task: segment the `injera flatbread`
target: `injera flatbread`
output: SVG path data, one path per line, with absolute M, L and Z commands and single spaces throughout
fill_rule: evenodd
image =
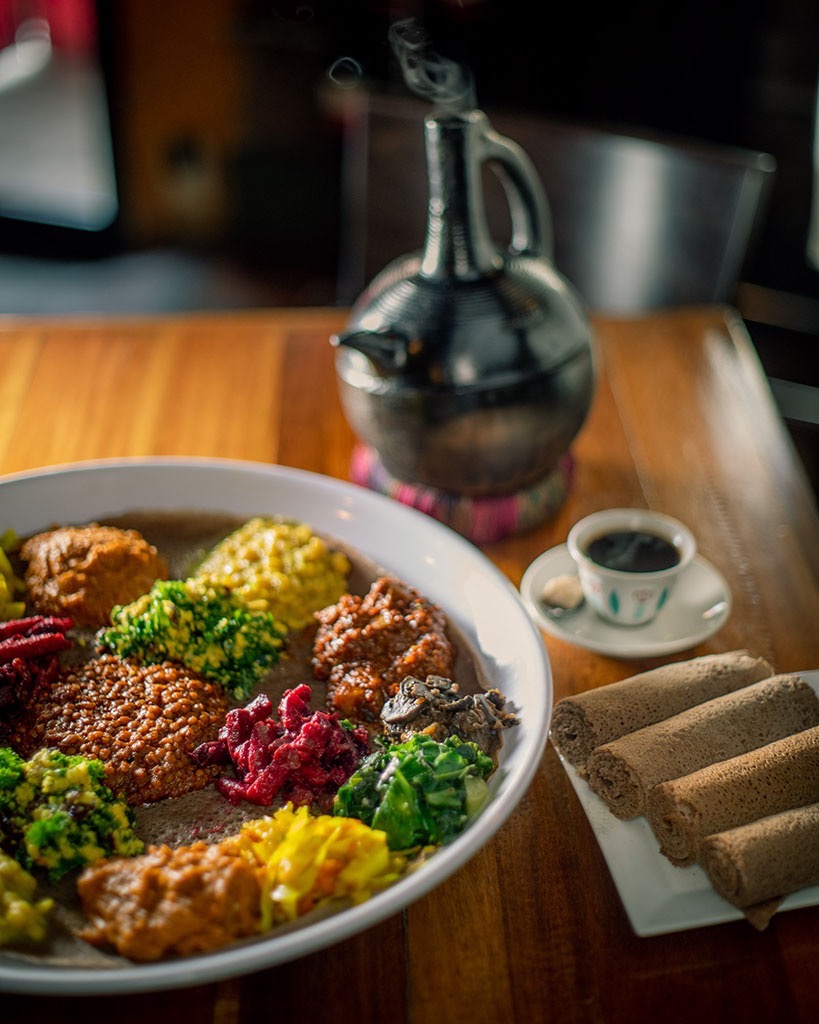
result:
M 586 769 L 589 785 L 619 819 L 630 819 L 644 813 L 646 794 L 654 785 L 676 778 L 775 741 L 803 729 L 819 725 L 819 699 L 811 687 L 797 676 L 779 675 L 698 705 L 670 718 L 628 734 L 595 750 L 588 759 Z
M 646 815 L 660 845 L 660 852 L 680 867 L 696 861 L 700 843 L 706 837 L 788 809 L 819 802 L 819 727 L 813 727 L 727 760 L 713 764 L 688 775 L 659 784 L 649 791 L 646 801 Z
M 740 909 L 751 908 L 765 901 L 783 896 L 819 882 L 819 802 L 805 807 L 788 810 L 706 838 L 701 847 L 699 861 L 714 888 L 721 897 Z
M 262 816 L 267 810 L 247 802 L 234 807 L 211 785 L 205 789 L 135 808 L 136 833 L 145 843 L 178 846 L 202 839 L 213 843 L 237 832 L 245 821 Z M 0 965 L 24 961 L 46 967 L 98 969 L 123 966 L 125 961 L 109 951 L 94 948 L 73 934 L 87 924 L 76 893 L 76 876 L 71 874 L 55 884 L 45 883 L 37 895 L 54 897 L 53 925 L 44 944 L 30 948 L 0 948 Z M 107 523 L 137 529 L 160 550 L 170 565 L 172 578 L 184 578 L 197 558 L 246 519 L 233 516 L 181 510 L 169 512 L 129 512 Z M 312 708 L 322 708 L 327 684 L 313 678 L 309 660 L 313 637 L 309 630 L 288 638 L 288 652 L 254 692 L 265 691 L 277 705 L 284 689 L 307 681 L 313 690 Z M 449 622 L 458 653 L 455 675 L 462 693 L 473 693 L 489 684 L 465 635 Z M 327 536 L 329 545 L 345 552 L 351 561 L 350 591 L 365 594 L 371 582 L 386 571 L 361 552 L 337 538 Z M 83 660 L 93 654 L 94 648 L 91 638 L 65 654 Z M 312 920 L 328 911 L 312 912 Z M 304 918 L 292 926 L 300 928 Z
M 551 727 L 551 740 L 558 752 L 580 770 L 593 749 L 619 737 L 677 714 L 700 703 L 736 690 L 773 675 L 774 669 L 767 661 L 743 649 L 670 664 L 559 701 L 555 706 Z

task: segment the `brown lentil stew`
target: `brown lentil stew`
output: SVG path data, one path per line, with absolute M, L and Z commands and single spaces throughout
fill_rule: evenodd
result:
M 202 680 L 176 664 L 142 665 L 107 654 L 62 673 L 48 693 L 18 721 L 11 745 L 25 758 L 43 746 L 55 747 L 67 754 L 80 754 L 103 761 L 110 789 L 133 805 L 145 804 L 204 788 L 219 774 L 219 768 L 197 766 L 189 756 L 200 743 L 215 740 L 229 707 L 220 685 Z

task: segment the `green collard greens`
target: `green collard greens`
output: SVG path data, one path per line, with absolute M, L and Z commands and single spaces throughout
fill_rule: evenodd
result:
M 485 803 L 488 793 L 486 779 L 495 767 L 493 761 L 474 744 L 450 735 L 443 743 L 419 734 L 404 743 L 394 744 L 365 758 L 351 777 L 338 791 L 333 812 L 341 816 L 357 817 L 372 827 L 386 832 L 391 850 L 404 850 L 415 846 L 445 844 L 457 837 Z

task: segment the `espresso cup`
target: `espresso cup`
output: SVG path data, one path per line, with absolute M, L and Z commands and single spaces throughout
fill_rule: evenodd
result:
M 593 610 L 605 620 L 625 626 L 638 626 L 651 621 L 670 599 L 675 583 L 690 565 L 697 551 L 696 541 L 690 530 L 676 519 L 649 510 L 620 508 L 596 512 L 577 522 L 569 532 L 567 546 L 576 567 L 584 597 Z

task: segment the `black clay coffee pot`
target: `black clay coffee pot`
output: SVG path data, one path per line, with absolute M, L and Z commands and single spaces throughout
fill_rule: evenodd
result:
M 582 301 L 553 265 L 550 215 L 542 186 L 530 160 L 519 146 L 495 133 L 481 109 L 426 118 L 425 129 L 429 194 L 427 231 L 424 250 L 398 258 L 378 274 L 354 304 L 345 331 L 333 338 L 340 394 L 347 419 L 359 438 L 376 450 L 389 473 L 400 480 L 476 497 L 514 493 L 542 480 L 566 453 L 585 420 L 594 389 L 593 337 Z M 510 246 L 502 248 L 489 236 L 484 207 L 481 169 L 487 161 L 502 180 L 509 205 L 512 230 Z

